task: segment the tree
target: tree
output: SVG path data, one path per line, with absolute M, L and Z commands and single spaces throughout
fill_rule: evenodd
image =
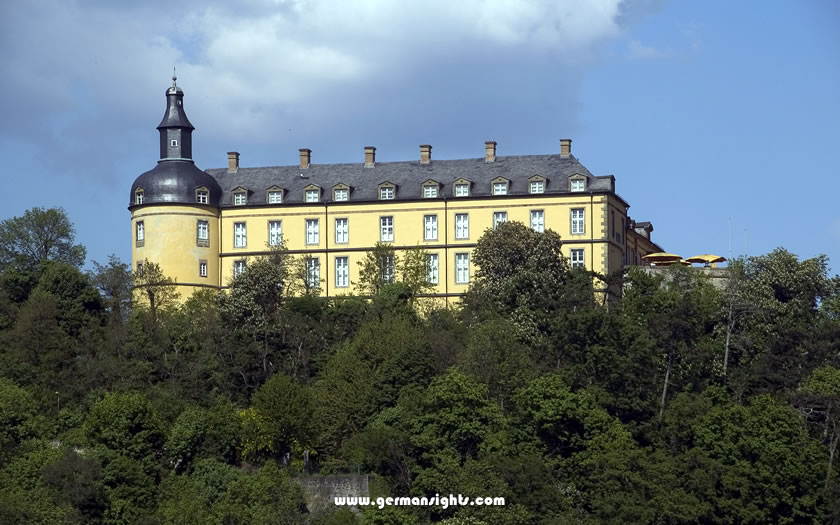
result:
M 175 306 L 180 295 L 177 289 L 176 283 L 172 278 L 165 275 L 159 264 L 145 259 L 140 269 L 134 274 L 133 288 L 139 292 L 136 296 L 139 303 L 147 307 L 151 315 L 151 321 L 153 326 L 157 325 L 159 311 Z
M 253 396 L 253 406 L 262 417 L 268 432 L 272 437 L 271 450 L 275 456 L 280 457 L 287 453 L 301 453 L 310 448 L 315 438 L 315 429 L 312 417 L 314 406 L 310 390 L 306 387 L 293 382 L 289 377 L 276 372 Z
M 53 261 L 66 263 L 78 267 L 84 264 L 86 251 L 83 245 L 74 244 L 75 230 L 65 211 L 60 208 L 45 209 L 36 207 L 26 211 L 22 217 L 16 217 L 0 222 L 0 271 L 15 263 L 24 267 L 33 267 L 44 261 Z
M 108 256 L 108 262 L 105 266 L 96 261 L 93 261 L 94 270 L 91 279 L 92 284 L 99 290 L 104 300 L 106 309 L 109 313 L 111 322 L 124 322 L 130 307 L 132 279 L 130 266 L 122 262 L 115 254 Z
M 372 250 L 368 251 L 361 263 L 359 273 L 359 280 L 358 287 L 361 293 L 373 296 L 378 295 L 382 287 L 395 281 L 396 273 L 396 269 L 399 263 L 399 259 L 391 245 L 386 243 L 377 242 Z
M 802 395 L 797 402 L 801 410 L 810 421 L 814 421 L 822 425 L 821 437 L 828 447 L 829 456 L 824 486 L 828 487 L 833 473 L 833 464 L 840 436 L 840 370 L 831 366 L 825 366 L 816 369 L 806 380 L 800 391 Z
M 417 296 L 434 290 L 434 285 L 429 282 L 429 270 L 428 266 L 429 254 L 425 249 L 418 246 L 413 248 L 406 250 L 400 259 L 398 268 L 399 280 L 407 286 L 411 292 L 410 304 L 413 304 Z

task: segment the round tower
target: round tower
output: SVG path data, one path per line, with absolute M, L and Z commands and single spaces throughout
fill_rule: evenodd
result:
M 215 178 L 196 167 L 192 158 L 192 132 L 194 128 L 186 116 L 183 105 L 184 92 L 177 85 L 177 78 L 173 76 L 173 84 L 166 91 L 166 109 L 163 119 L 157 127 L 160 137 L 160 159 L 154 168 L 140 175 L 131 185 L 129 209 L 131 213 L 132 241 L 132 267 L 136 273 L 145 261 L 159 264 L 164 274 L 177 282 L 183 300 L 196 289 L 203 287 L 220 287 L 219 252 L 219 228 L 221 188 Z

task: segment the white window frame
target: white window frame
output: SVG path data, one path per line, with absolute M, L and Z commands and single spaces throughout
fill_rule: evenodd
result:
M 571 224 L 571 235 L 580 235 L 585 234 L 585 208 L 574 208 L 570 210 Z
M 317 257 L 306 257 L 305 262 L 307 284 L 311 288 L 320 288 L 320 259 Z
M 438 185 L 425 185 L 423 188 L 423 198 L 438 198 Z
M 380 219 L 380 242 L 394 242 L 394 216 L 381 216 Z
M 439 259 L 438 254 L 426 254 L 426 271 L 427 275 L 426 279 L 428 284 L 439 284 Z
M 507 195 L 508 186 L 508 182 L 493 182 L 493 195 Z
M 469 183 L 460 183 L 455 185 L 454 196 L 457 197 L 469 197 Z
M 544 210 L 540 209 L 541 210 L 530 210 L 530 221 L 532 230 L 536 232 L 543 233 L 545 230 L 545 219 Z
M 334 201 L 349 201 L 349 189 L 345 188 L 338 188 L 334 190 Z
M 455 282 L 458 284 L 469 284 L 469 253 L 455 253 Z
M 273 220 L 268 222 L 268 235 L 269 233 L 268 244 L 270 246 L 278 246 L 282 245 L 283 240 L 282 225 L 282 220 Z
M 234 279 L 240 275 L 246 271 L 247 265 L 246 261 L 243 259 L 239 260 L 235 260 L 233 264 L 233 269 Z
M 235 222 L 234 225 L 234 248 L 242 248 L 247 247 L 247 227 L 245 222 Z
M 138 205 L 143 204 L 144 200 L 144 191 L 142 190 L 139 190 L 135 191 L 135 204 Z
M 455 216 L 455 239 L 469 239 L 469 214 L 465 213 L 456 213 Z
M 347 244 L 349 241 L 349 218 L 335 218 L 335 244 Z
M 209 221 L 203 220 L 197 220 L 197 226 L 196 235 L 197 241 L 209 241 Z
M 570 192 L 581 192 L 585 191 L 586 184 L 586 180 L 582 178 L 579 178 L 570 180 Z
M 136 224 L 136 241 L 139 242 L 143 242 L 145 239 L 145 232 L 144 221 L 137 221 Z
M 349 287 L 349 257 L 345 256 L 335 257 L 335 287 L 342 288 Z
M 571 249 L 570 254 L 570 266 L 573 268 L 577 267 L 581 267 L 585 268 L 585 251 L 583 248 Z
M 395 263 L 395 255 L 391 254 L 391 255 L 382 255 L 382 269 L 383 273 L 381 276 L 383 284 L 393 284 L 395 281 L 396 266 Z
M 310 203 L 315 203 L 319 202 L 320 191 L 316 189 L 306 189 L 305 192 L 305 202 Z
M 207 261 L 199 261 L 199 276 L 205 278 L 208 276 L 208 272 Z
M 395 188 L 392 186 L 384 186 L 379 188 L 379 196 L 380 200 L 393 200 L 395 196 Z
M 319 223 L 319 219 L 305 219 L 305 237 L 307 245 L 316 245 L 320 244 Z
M 531 194 L 543 194 L 545 191 L 545 182 L 538 180 L 536 181 L 531 181 L 529 186 Z
M 438 219 L 437 215 L 424 215 L 424 240 L 429 241 L 436 241 L 438 238 Z
M 493 213 L 493 227 L 494 229 L 498 227 L 498 225 L 508 220 L 508 216 L 507 211 L 497 211 Z
M 280 190 L 273 190 L 268 192 L 268 204 L 281 204 L 283 200 L 283 192 Z
M 238 191 L 234 193 L 234 205 L 236 206 L 247 205 L 247 192 L 243 191 Z
M 209 202 L 209 191 L 207 190 L 197 190 L 196 193 L 196 202 L 200 204 L 208 204 Z

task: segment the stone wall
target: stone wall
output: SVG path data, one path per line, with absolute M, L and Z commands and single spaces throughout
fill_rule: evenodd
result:
M 319 509 L 332 506 L 336 497 L 356 496 L 369 497 L 369 475 L 346 475 L 308 476 L 295 478 L 302 486 L 306 496 L 307 506 L 311 513 Z

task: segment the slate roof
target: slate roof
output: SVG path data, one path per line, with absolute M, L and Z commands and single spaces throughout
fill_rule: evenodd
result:
M 226 207 L 232 206 L 232 190 L 241 187 L 248 189 L 248 205 L 266 204 L 266 191 L 276 185 L 284 189 L 283 204 L 304 203 L 304 188 L 313 184 L 322 187 L 322 201 L 332 201 L 332 187 L 341 183 L 350 186 L 350 201 L 377 201 L 379 184 L 389 182 L 396 185 L 395 200 L 417 200 L 422 198 L 422 184 L 430 179 L 440 183 L 439 197 L 452 197 L 454 192 L 453 183 L 460 178 L 471 182 L 470 197 L 491 196 L 492 180 L 502 176 L 510 181 L 507 195 L 527 195 L 529 191 L 529 178 L 538 175 L 546 178 L 545 195 L 570 193 L 568 178 L 576 173 L 587 177 L 586 192 L 614 192 L 614 176 L 594 176 L 573 156 L 563 157 L 557 155 L 497 156 L 495 162 L 488 163 L 482 158 L 452 160 L 433 160 L 426 165 L 417 161 L 377 162 L 374 167 L 364 167 L 364 163 L 332 164 L 312 164 L 306 170 L 296 166 L 240 168 L 235 172 L 229 172 L 226 168 L 205 170 L 217 180 L 222 191 L 220 206 Z

